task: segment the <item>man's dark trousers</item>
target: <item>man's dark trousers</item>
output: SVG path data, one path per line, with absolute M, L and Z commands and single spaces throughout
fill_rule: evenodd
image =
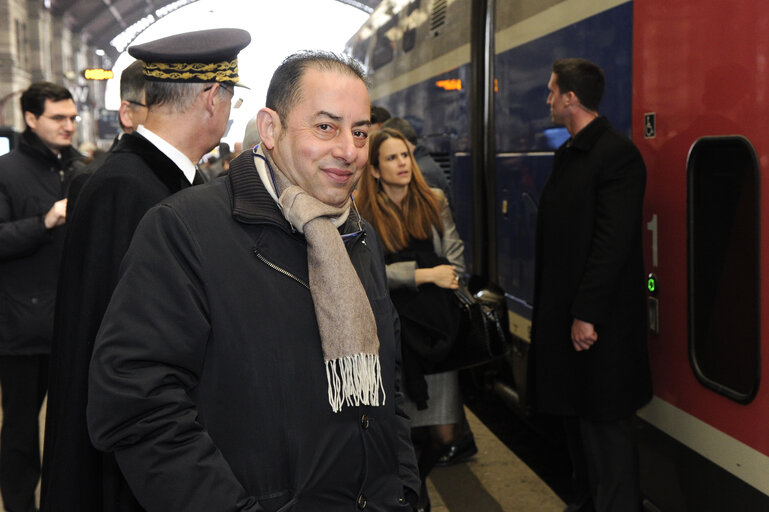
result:
M 0 435 L 0 451 L 3 463 L 0 467 L 0 488 L 6 512 L 30 512 L 36 510 L 34 494 L 40 475 L 41 467 L 39 443 L 39 413 L 47 390 L 49 355 L 12 356 L 0 356 L 0 391 L 2 395 L 3 420 Z

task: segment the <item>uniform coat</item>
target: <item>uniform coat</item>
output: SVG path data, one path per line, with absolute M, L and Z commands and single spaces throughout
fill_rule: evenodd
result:
M 562 145 L 555 154 L 553 169 L 541 193 L 537 223 L 535 291 L 532 341 L 533 395 L 536 407 L 544 412 L 562 415 L 576 415 L 596 420 L 611 420 L 630 415 L 651 398 L 651 383 L 646 341 L 646 318 L 642 245 L 642 203 L 645 186 L 645 167 L 639 151 L 628 139 L 612 128 L 607 119 L 599 117 Z M 593 323 L 599 339 L 588 351 L 576 352 L 571 341 L 571 326 L 574 318 Z
M 52 349 L 51 373 L 43 464 L 42 495 L 41 510 L 56 511 L 64 502 L 69 505 L 68 510 L 89 511 L 118 511 L 141 510 L 132 498 L 111 456 L 95 450 L 89 441 L 86 422 L 87 378 L 94 340 L 104 312 L 117 282 L 119 265 L 129 245 L 136 227 L 147 210 L 161 200 L 190 185 L 182 170 L 144 137 L 135 133 L 123 136 L 115 149 L 108 154 L 101 168 L 92 175 L 81 189 L 72 217 L 68 222 L 56 316 L 56 331 Z
M 54 203 L 64 198 L 69 175 L 82 156 L 70 146 L 62 150 L 61 159 L 52 153 L 32 131 L 26 130 L 22 135 L 19 148 L 0 158 L 0 355 L 37 355 L 49 353 L 53 327 L 54 307 L 59 266 L 65 230 L 63 226 L 46 229 L 43 219 Z
M 312 512 L 355 510 L 359 504 L 372 511 L 411 510 L 403 499 L 406 488 L 416 492 L 419 484 L 407 417 L 401 411 L 396 382 L 399 350 L 397 317 L 389 298 L 381 248 L 373 229 L 364 222 L 366 233 L 346 242 L 348 253 L 364 287 L 377 322 L 382 377 L 387 399 L 382 407 L 346 406 L 334 414 L 329 403 L 320 336 L 308 282 L 307 250 L 304 236 L 293 231 L 260 180 L 249 152 L 235 159 L 228 176 L 182 192 L 152 209 L 142 221 L 124 261 L 121 276 L 98 335 L 91 367 L 88 420 L 92 440 L 98 448 L 113 451 L 136 496 L 149 511 L 273 511 Z M 350 233 L 359 228 L 352 217 L 340 230 Z

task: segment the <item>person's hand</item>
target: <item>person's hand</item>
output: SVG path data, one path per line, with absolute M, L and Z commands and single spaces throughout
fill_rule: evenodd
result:
M 50 210 L 46 214 L 44 218 L 44 222 L 46 229 L 51 229 L 54 227 L 62 225 L 66 222 L 66 213 L 67 199 L 65 198 L 54 203 Z
M 598 336 L 593 324 L 574 318 L 571 330 L 571 337 L 575 351 L 582 351 L 590 349 L 597 340 Z
M 451 265 L 439 265 L 431 269 L 432 273 L 432 282 L 439 287 L 449 289 L 457 289 L 459 285 L 458 278 L 455 267 Z

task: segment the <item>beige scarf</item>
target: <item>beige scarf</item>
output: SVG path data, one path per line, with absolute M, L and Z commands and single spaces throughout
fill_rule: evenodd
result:
M 274 179 L 279 205 L 283 214 L 294 229 L 304 234 L 308 245 L 308 261 L 309 283 L 320 333 L 328 384 L 328 399 L 333 411 L 338 413 L 344 404 L 351 406 L 367 405 L 376 406 L 384 405 L 386 397 L 382 383 L 376 322 L 367 295 L 346 251 L 344 242 L 331 219 L 346 218 L 350 210 L 350 199 L 343 208 L 328 206 L 294 183 L 276 166 L 267 150 L 263 150 Z

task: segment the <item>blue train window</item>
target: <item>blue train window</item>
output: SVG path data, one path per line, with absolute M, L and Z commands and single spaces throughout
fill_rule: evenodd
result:
M 687 164 L 688 298 L 689 348 L 691 365 L 697 378 L 706 386 L 738 402 L 747 403 L 753 399 L 758 389 L 760 374 L 760 319 L 759 296 L 760 271 L 759 220 L 760 216 L 759 167 L 755 151 L 748 139 L 740 136 L 706 137 L 697 140 L 691 149 Z

